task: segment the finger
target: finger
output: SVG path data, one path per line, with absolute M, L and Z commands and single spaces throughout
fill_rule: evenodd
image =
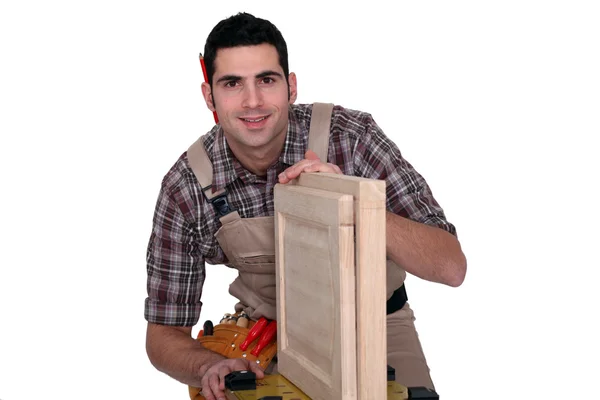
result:
M 226 376 L 235 369 L 229 368 L 230 367 L 224 365 L 219 368 L 218 376 L 220 377 L 219 388 L 221 390 L 225 390 L 225 383 L 224 385 L 225 380 L 225 376 Z
M 214 400 L 214 396 L 213 396 L 208 383 L 208 373 L 206 373 L 202 376 L 200 388 L 200 392 L 205 399 L 208 400 Z
M 335 171 L 331 164 L 326 164 L 320 163 L 316 163 L 314 164 L 309 166 L 304 169 L 305 172 L 323 172 L 334 173 Z
M 330 164 L 333 168 L 336 173 L 339 174 L 343 174 L 343 173 L 339 166 L 335 164 Z
M 249 362 L 249 369 L 253 372 L 254 372 L 258 380 L 264 378 L 264 371 L 260 366 L 260 365 L 255 362 Z
M 295 175 L 298 176 L 300 173 L 305 172 L 309 172 L 317 170 L 319 170 L 320 166 L 327 165 L 320 162 L 322 161 L 316 160 L 310 160 L 305 163 L 298 164 L 297 166 L 293 167 L 294 168 L 291 172 Z
M 219 375 L 216 373 L 211 373 L 208 379 L 208 387 L 209 387 L 211 391 L 213 396 L 218 400 L 222 398 L 224 398 L 224 394 L 222 390 L 221 390 L 219 386 L 220 382 Z
M 298 171 L 298 173 L 299 173 L 307 167 L 308 167 L 316 163 L 320 163 L 320 160 L 316 159 L 316 160 L 303 159 L 297 163 L 292 166 L 288 168 L 288 170 L 294 172 Z
M 305 153 L 305 158 L 311 160 L 319 160 L 319 158 L 317 154 L 313 151 L 309 149 Z
M 303 160 L 290 167 L 283 171 L 278 177 L 281 183 L 286 183 L 295 178 L 308 166 L 319 161 L 311 160 Z
M 264 371 L 256 360 L 253 361 L 245 359 L 235 359 L 237 363 L 233 366 L 234 370 L 247 370 L 252 372 L 256 374 L 257 378 L 260 379 L 264 377 Z
M 279 174 L 278 178 L 279 182 L 284 184 L 289 182 L 290 180 L 287 176 L 287 175 L 286 171 L 285 171 L 280 174 Z
M 210 388 L 208 379 L 203 379 L 202 381 L 201 394 L 205 400 L 216 400 L 215 396 L 214 396 L 212 391 Z
M 280 183 L 285 183 L 289 182 L 292 178 L 294 169 L 296 167 L 295 165 L 288 168 L 281 172 L 278 176 Z

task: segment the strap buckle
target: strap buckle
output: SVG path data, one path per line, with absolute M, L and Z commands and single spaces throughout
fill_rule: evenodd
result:
M 206 190 L 210 189 L 211 185 L 208 186 L 201 189 L 207 201 L 213 205 L 217 214 L 221 217 L 226 215 L 234 211 L 230 206 L 227 199 L 228 191 L 224 188 L 222 193 L 210 199 L 206 195 Z

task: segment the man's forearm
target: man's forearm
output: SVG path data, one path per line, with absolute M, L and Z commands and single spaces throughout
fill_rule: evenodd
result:
M 194 340 L 191 336 L 191 328 L 184 328 L 152 324 L 148 324 L 146 344 L 146 348 L 148 356 L 152 364 L 160 371 L 183 383 L 199 388 L 203 372 L 205 371 L 208 364 L 224 359 L 224 357 L 203 347 L 200 342 Z
M 464 280 L 466 273 L 466 259 L 457 238 L 448 232 L 436 227 L 423 224 L 404 218 L 388 211 L 386 215 L 386 249 L 388 257 L 394 261 L 408 273 L 429 281 L 440 283 L 455 287 L 460 286 Z

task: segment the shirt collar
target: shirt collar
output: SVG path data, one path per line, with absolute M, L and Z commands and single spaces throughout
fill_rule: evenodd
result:
M 283 150 L 279 159 L 281 163 L 290 166 L 302 160 L 307 149 L 308 131 L 308 127 L 301 123 L 296 113 L 296 108 L 292 104 L 289 108 L 288 119 L 288 128 Z
M 225 136 L 224 136 L 222 127 L 219 125 L 215 133 L 213 149 L 212 151 L 213 157 L 212 163 L 213 169 L 213 190 L 220 190 L 234 181 L 237 177 L 235 170 L 233 153 L 232 153 L 227 144 Z

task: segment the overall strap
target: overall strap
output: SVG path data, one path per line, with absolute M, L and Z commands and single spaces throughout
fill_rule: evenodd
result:
M 233 211 L 229 205 L 226 197 L 228 193 L 226 189 L 221 189 L 213 193 L 211 189 L 212 185 L 213 171 L 212 164 L 205 149 L 203 142 L 203 137 L 200 137 L 188 148 L 187 153 L 188 162 L 197 179 L 201 186 L 201 190 L 206 198 L 215 208 L 219 216 L 225 216 Z
M 328 161 L 328 151 L 331 117 L 334 104 L 328 103 L 321 103 L 315 102 L 312 109 L 312 113 L 309 131 L 308 144 L 308 148 L 316 153 L 321 161 L 327 163 Z

